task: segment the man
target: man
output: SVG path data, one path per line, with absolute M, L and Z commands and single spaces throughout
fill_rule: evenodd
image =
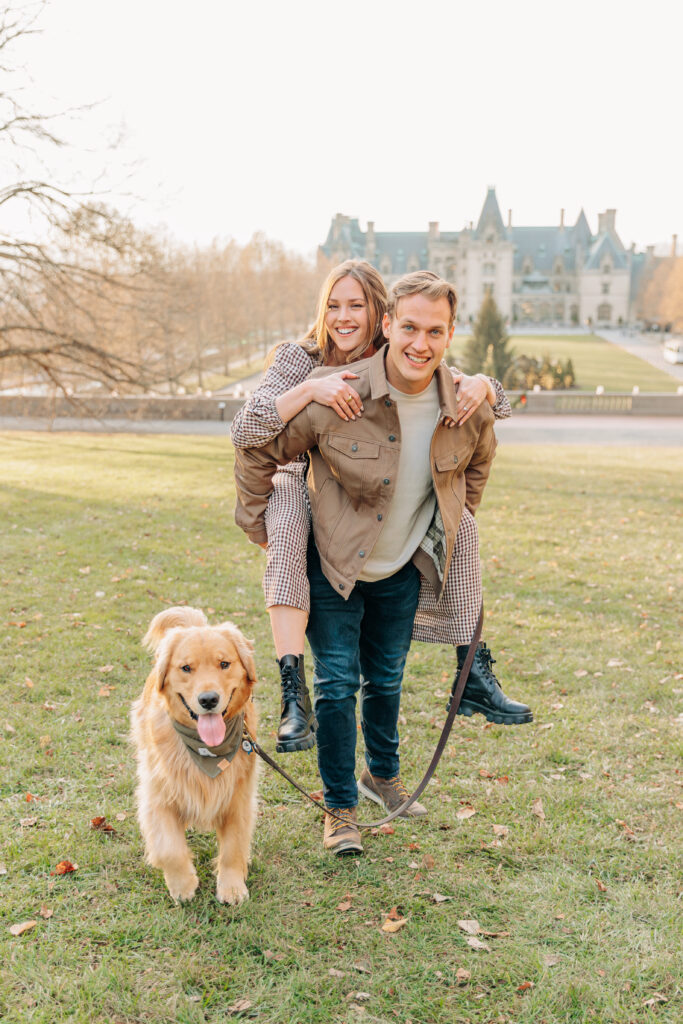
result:
M 307 634 L 314 658 L 318 756 L 326 803 L 342 821 L 326 816 L 324 846 L 335 853 L 362 852 L 356 814 L 358 787 L 355 779 L 356 693 L 361 688 L 361 719 L 366 748 L 366 765 L 359 783 L 362 793 L 392 809 L 408 796 L 400 778 L 397 727 L 403 671 L 409 646 L 419 589 L 419 570 L 428 578 L 439 596 L 449 567 L 463 506 L 474 512 L 481 501 L 496 446 L 491 408 L 486 402 L 455 432 L 446 429 L 445 420 L 457 418 L 456 399 L 451 376 L 441 359 L 452 338 L 457 301 L 454 288 L 431 272 L 421 271 L 402 278 L 392 289 L 382 331 L 388 342 L 373 358 L 346 367 L 358 375 L 353 384 L 365 407 L 362 418 L 343 422 L 332 409 L 312 402 L 290 421 L 280 436 L 262 448 L 236 451 L 237 521 L 256 544 L 265 541 L 264 513 L 275 468 L 305 451 L 311 452 L 308 479 L 314 534 L 307 556 L 312 605 Z M 426 814 L 426 807 L 414 803 L 406 814 Z M 334 372 L 334 367 L 317 370 L 317 375 Z

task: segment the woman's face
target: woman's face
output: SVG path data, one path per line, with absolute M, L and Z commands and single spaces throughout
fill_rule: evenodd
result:
M 345 360 L 345 356 L 363 343 L 369 341 L 369 317 L 367 304 L 361 284 L 354 277 L 344 276 L 333 286 L 329 297 L 325 322 L 335 350 L 335 363 L 341 365 Z

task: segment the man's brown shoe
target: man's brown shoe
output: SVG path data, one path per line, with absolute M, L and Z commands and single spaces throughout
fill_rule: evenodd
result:
M 363 853 L 360 832 L 356 824 L 357 820 L 356 807 L 350 808 L 330 808 L 341 820 L 325 815 L 323 847 L 336 855 Z
M 366 767 L 363 771 L 358 782 L 358 789 L 363 795 L 381 805 L 390 813 L 402 805 L 408 799 L 410 795 L 398 775 L 391 778 L 383 778 L 372 775 Z M 406 810 L 401 813 L 400 817 L 412 817 L 423 816 L 428 813 L 427 807 L 415 800 Z

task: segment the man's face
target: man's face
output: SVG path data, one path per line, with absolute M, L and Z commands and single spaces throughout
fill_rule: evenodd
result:
M 420 294 L 401 297 L 397 302 L 393 320 L 386 313 L 383 320 L 383 332 L 388 341 L 388 351 L 386 359 L 386 372 L 389 383 L 403 393 L 416 395 L 427 388 L 452 338 L 453 326 L 449 327 L 450 305 L 447 298 L 432 300 Z

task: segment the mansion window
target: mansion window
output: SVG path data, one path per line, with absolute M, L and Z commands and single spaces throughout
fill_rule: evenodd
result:
M 611 266 L 609 262 L 605 262 L 603 266 L 603 273 L 608 275 L 611 271 Z
M 610 287 L 609 283 L 602 283 L 602 294 L 605 295 L 609 294 L 610 288 Z
M 487 275 L 495 275 L 496 267 L 495 263 L 489 263 L 483 263 L 483 273 Z
M 609 322 L 611 320 L 612 312 L 612 306 L 606 303 L 603 303 L 597 307 L 597 319 L 601 321 L 605 321 Z
M 392 265 L 391 260 L 389 256 L 383 256 L 380 262 L 380 272 L 385 275 L 387 274 L 391 274 L 392 270 Z

